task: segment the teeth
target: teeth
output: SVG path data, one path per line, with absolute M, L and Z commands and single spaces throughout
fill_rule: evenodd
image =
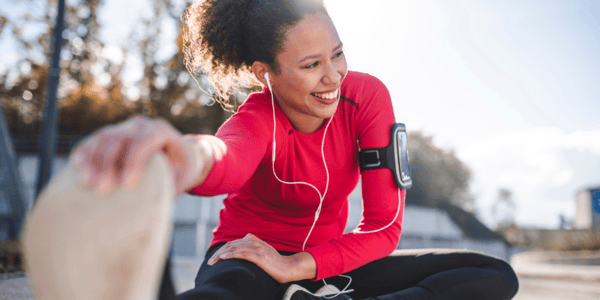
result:
M 313 95 L 320 98 L 325 99 L 334 99 L 338 97 L 338 94 L 339 90 L 335 90 L 334 92 L 326 93 L 312 93 L 312 95 Z

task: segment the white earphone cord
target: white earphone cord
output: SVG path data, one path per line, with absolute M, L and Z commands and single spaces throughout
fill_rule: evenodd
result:
M 273 114 L 273 122 L 274 126 L 273 133 L 272 160 L 272 170 L 275 177 L 278 181 L 284 184 L 303 184 L 311 187 L 318 193 L 320 200 L 319 205 L 315 213 L 315 218 L 302 247 L 302 251 L 304 251 L 307 242 L 315 226 L 320 214 L 324 198 L 327 192 L 329 183 L 329 175 L 324 153 L 324 144 L 327 131 L 330 124 L 333 118 L 333 114 L 330 118 L 326 126 L 323 134 L 323 138 L 321 146 L 321 152 L 326 173 L 326 186 L 323 194 L 312 184 L 305 182 L 289 182 L 281 180 L 277 175 L 274 168 L 276 153 L 276 117 L 274 103 L 274 94 L 268 76 L 266 72 L 265 77 L 271 95 Z M 351 232 L 355 233 L 374 233 L 385 229 L 393 224 L 396 220 L 399 214 L 401 206 L 400 193 L 399 191 L 399 202 L 396 214 L 392 222 L 385 226 L 376 230 L 366 231 L 360 231 L 356 229 Z M 335 297 L 341 294 L 352 292 L 352 289 L 347 290 L 352 280 L 351 276 L 339 275 L 338 276 L 349 278 L 349 282 L 343 290 L 332 296 L 324 296 L 328 299 Z M 341 96 L 341 87 L 338 93 L 338 103 Z M 325 279 L 323 279 L 324 284 L 327 285 Z
M 318 193 L 320 201 L 319 205 L 315 213 L 315 217 L 314 221 L 304 242 L 302 247 L 302 251 L 305 251 L 305 246 L 313 230 L 320 213 L 322 206 L 323 201 L 328 189 L 329 181 L 329 175 L 327 166 L 326 161 L 324 155 L 324 143 L 327 130 L 333 118 L 333 114 L 332 116 L 327 124 L 324 132 L 321 146 L 321 150 L 323 161 L 325 167 L 326 173 L 326 186 L 323 194 L 313 185 L 309 183 L 305 182 L 289 182 L 281 180 L 276 174 L 274 166 L 275 162 L 276 152 L 276 117 L 274 105 L 274 97 L 272 89 L 269 78 L 268 79 L 268 72 L 265 76 L 271 95 L 273 114 L 273 119 L 274 125 L 273 136 L 272 159 L 272 170 L 275 177 L 279 182 L 286 184 L 303 184 L 311 187 Z M 338 95 L 338 102 L 339 100 L 339 93 Z

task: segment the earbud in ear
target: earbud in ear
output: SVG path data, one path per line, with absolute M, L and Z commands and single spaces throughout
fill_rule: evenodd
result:
M 268 88 L 272 91 L 271 83 L 270 82 L 269 78 L 269 74 L 267 71 L 264 75 L 265 80 L 266 78 Z

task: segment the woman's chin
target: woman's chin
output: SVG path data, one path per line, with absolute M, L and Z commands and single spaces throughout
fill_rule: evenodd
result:
M 329 118 L 333 116 L 337 110 L 337 108 L 339 101 L 338 99 L 334 99 L 334 101 L 330 104 L 325 105 L 325 109 L 323 110 L 323 114 L 325 119 Z

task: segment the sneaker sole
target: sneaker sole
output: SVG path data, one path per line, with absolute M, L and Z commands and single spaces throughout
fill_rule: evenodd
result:
M 26 218 L 22 237 L 26 267 L 30 285 L 38 299 L 90 299 L 154 299 L 157 294 L 172 231 L 171 213 L 175 195 L 173 177 L 166 157 L 161 153 L 152 157 L 140 182 L 133 188 L 120 187 L 108 196 L 102 196 L 79 185 L 74 168 L 70 165 L 45 188 Z
M 311 293 L 310 292 L 301 286 L 296 284 L 292 284 L 286 291 L 282 299 L 283 300 L 291 300 L 291 298 L 295 292 L 299 291 L 303 291 L 307 293 Z

